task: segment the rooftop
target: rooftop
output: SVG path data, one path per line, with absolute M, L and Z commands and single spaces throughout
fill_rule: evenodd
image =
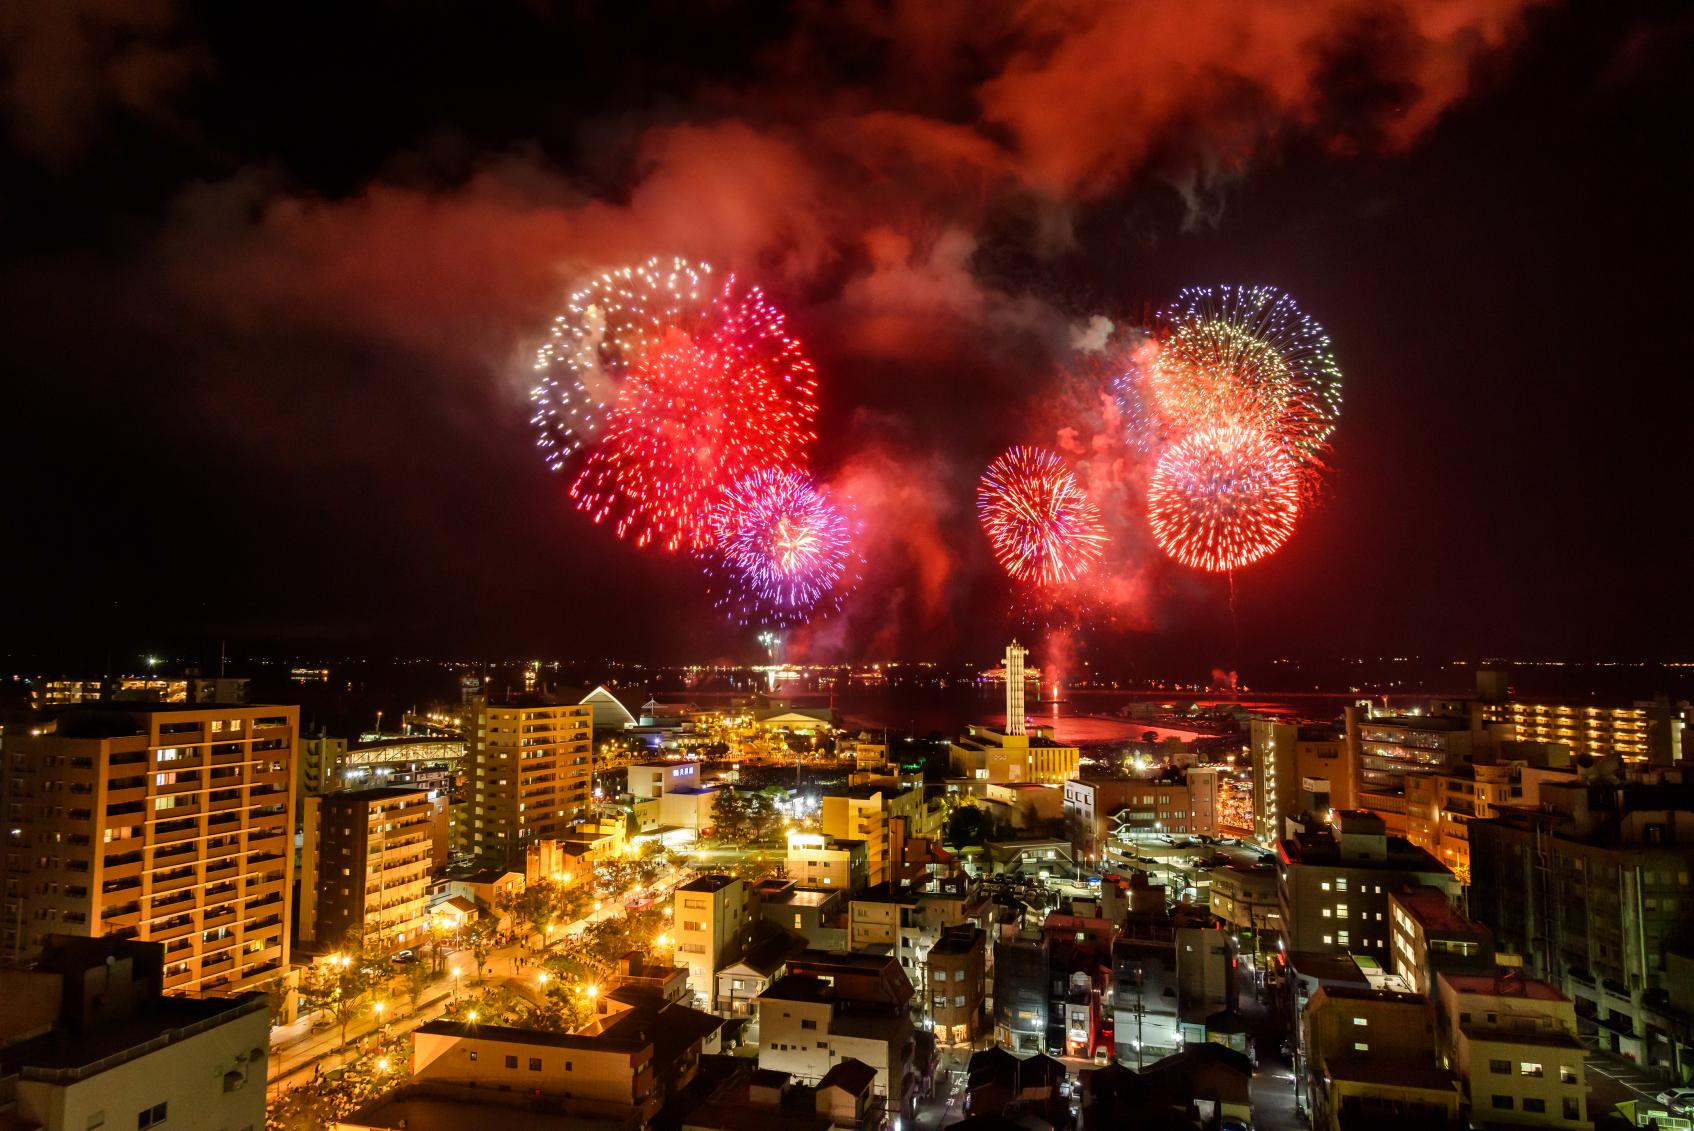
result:
M 737 881 L 737 877 L 725 874 L 709 874 L 700 876 L 675 890 L 683 892 L 693 892 L 714 893 L 722 890 Z
M 1550 983 L 1537 979 L 1518 976 L 1499 977 L 1484 975 L 1441 973 L 1437 979 L 1448 984 L 1458 993 L 1497 997 L 1511 997 L 1533 1000 L 1561 1002 L 1570 1000 Z
M 126 1017 L 108 1020 L 73 1035 L 62 1028 L 0 1048 L 0 1077 L 20 1073 L 28 1078 L 81 1081 L 160 1048 L 268 1008 L 263 994 L 246 994 L 238 997 L 193 999 L 173 996 L 152 999 Z
M 1410 885 L 1391 894 L 1392 898 L 1403 906 L 1412 917 L 1422 925 L 1427 933 L 1432 931 L 1450 934 L 1481 935 L 1486 933 L 1486 928 L 1466 918 L 1457 911 L 1443 892 L 1429 885 Z
M 1324 1069 L 1332 1079 L 1354 1082 L 1395 1086 L 1441 1092 L 1457 1092 L 1457 1082 L 1451 1073 L 1438 1067 L 1432 1062 L 1409 1062 L 1404 1058 L 1386 1058 L 1342 1056 L 1324 1059 Z
M 592 1049 L 638 1051 L 649 1043 L 645 1040 L 638 1040 L 626 1033 L 618 1036 L 567 1034 L 541 1030 L 453 1021 L 438 1019 L 418 1027 L 415 1032 L 420 1034 L 521 1045 L 587 1050 Z
M 496 1121 L 502 1131 L 556 1131 L 567 1126 L 573 1131 L 625 1131 L 630 1119 L 620 1116 L 593 1116 L 574 1111 L 561 1112 L 558 1100 L 537 1101 L 534 1107 L 529 1106 L 529 1097 L 514 1097 L 511 1093 L 499 1094 L 492 1089 L 462 1090 L 431 1083 L 409 1086 L 343 1118 L 340 1125 L 413 1131 L 456 1131 Z

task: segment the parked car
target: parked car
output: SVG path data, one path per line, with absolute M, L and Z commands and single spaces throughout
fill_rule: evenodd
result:
M 1239 1120 L 1233 1119 L 1224 1119 L 1220 1125 L 1220 1131 L 1251 1131 L 1247 1124 Z
M 416 962 L 417 958 L 415 951 L 409 948 L 398 951 L 391 958 L 391 962 L 399 964 L 406 964 Z
M 1672 1112 L 1679 1113 L 1694 1107 L 1694 1088 L 1673 1088 L 1658 1094 L 1656 1098 L 1658 1102 L 1667 1106 Z

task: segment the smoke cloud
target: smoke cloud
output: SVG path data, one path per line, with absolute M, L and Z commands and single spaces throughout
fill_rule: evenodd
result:
M 1243 4 L 1232 0 L 890 5 L 866 1 L 808 7 L 747 77 L 713 85 L 669 121 L 610 118 L 596 127 L 630 154 L 626 176 L 612 189 L 521 145 L 477 153 L 464 177 L 378 177 L 348 193 L 313 190 L 284 168 L 260 167 L 182 187 L 162 227 L 133 250 L 126 277 L 205 374 L 311 337 L 410 371 L 411 395 L 432 397 L 509 437 L 526 414 L 526 358 L 571 285 L 589 271 L 666 253 L 697 257 L 756 278 L 783 304 L 818 356 L 827 412 L 819 474 L 859 507 L 869 568 L 859 594 L 836 624 L 813 632 L 812 647 L 846 656 L 929 655 L 950 645 L 970 593 L 998 581 L 971 513 L 971 488 L 981 468 L 1006 442 L 1046 442 L 1067 453 L 1114 523 L 1114 563 L 1087 598 L 1130 627 L 1146 627 L 1162 585 L 1134 503 L 1143 469 L 1116 437 L 1116 409 L 1103 390 L 1117 312 L 1086 317 L 1048 289 L 1013 289 L 991 262 L 1012 244 L 1038 262 L 1072 249 L 1075 218 L 1115 193 L 1177 193 L 1191 222 L 1215 221 L 1236 177 L 1289 137 L 1313 138 L 1339 154 L 1409 147 L 1472 90 L 1477 66 L 1511 44 L 1531 0 L 1328 0 L 1307 4 Z M 17 144 L 53 164 L 76 161 L 112 113 L 168 121 L 182 92 L 210 73 L 204 51 L 163 0 L 138 5 L 79 2 L 15 5 L 0 21 L 7 116 Z M 238 384 L 277 382 L 272 399 L 287 401 L 297 370 L 255 366 Z M 228 384 L 197 382 L 208 415 L 232 409 Z M 371 411 L 326 380 L 324 414 Z M 595 530 L 595 553 L 629 553 Z

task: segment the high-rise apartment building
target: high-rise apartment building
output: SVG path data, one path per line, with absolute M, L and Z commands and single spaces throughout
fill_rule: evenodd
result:
M 6 730 L 4 741 L 5 856 L 0 899 L 0 958 L 16 962 L 32 958 L 48 934 L 115 935 L 164 944 L 163 989 L 169 993 L 229 993 L 262 985 L 287 969 L 292 877 L 292 795 L 298 721 L 295 707 L 112 703 L 55 709 Z
M 1600 1046 L 1680 1077 L 1694 1061 L 1694 1035 L 1684 1013 L 1667 999 L 1677 991 L 1672 956 L 1685 932 L 1694 892 L 1694 786 L 1660 782 L 1542 784 L 1539 811 L 1518 810 L 1471 823 L 1471 913 L 1494 930 L 1498 949 L 1521 954 L 1529 974 L 1548 980 L 1575 1001 L 1578 1012 L 1597 1020 Z
M 1256 718 L 1250 722 L 1250 741 L 1254 835 L 1259 844 L 1273 846 L 1284 834 L 1287 820 L 1304 812 L 1351 808 L 1355 804 L 1353 773 L 1347 744 L 1332 729 Z
M 427 791 L 396 786 L 339 792 L 307 799 L 300 892 L 299 939 L 322 948 L 358 946 L 377 954 L 416 945 L 425 927 L 429 880 L 435 863 L 433 848 L 437 805 Z
M 1469 822 L 1488 818 L 1508 808 L 1537 808 L 1540 784 L 1545 781 L 1571 781 L 1576 776 L 1564 747 L 1553 747 L 1559 766 L 1531 765 L 1521 761 L 1481 762 L 1461 766 L 1449 771 L 1412 772 L 1403 776 L 1407 839 L 1430 852 L 1467 884 L 1470 866 Z
M 1344 708 L 1346 739 L 1354 766 L 1357 788 L 1362 792 L 1398 792 L 1403 774 L 1419 770 L 1443 770 L 1462 765 L 1487 744 L 1480 705 L 1469 701 L 1458 703 L 1437 703 L 1409 712 L 1386 712 L 1366 703 Z
M 592 707 L 555 704 L 528 694 L 511 703 L 493 704 L 481 700 L 470 707 L 465 776 L 455 828 L 455 852 L 501 867 L 523 870 L 527 846 L 535 840 L 561 837 L 590 801 L 592 730 Z
M 1602 759 L 1615 755 L 1627 763 L 1666 765 L 1682 760 L 1687 706 L 1643 702 L 1617 707 L 1511 701 L 1483 706 L 1483 717 L 1498 738 L 1529 742 L 1558 743 L 1569 747 L 1573 755 Z

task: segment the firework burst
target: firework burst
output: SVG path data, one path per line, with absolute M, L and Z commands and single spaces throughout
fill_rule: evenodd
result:
M 1156 541 L 1165 552 L 1182 565 L 1217 572 L 1228 572 L 1274 553 L 1292 535 L 1300 508 L 1299 471 L 1276 438 L 1232 423 L 1194 431 L 1167 449 L 1159 459 L 1148 488 L 1148 517 Z
M 1042 585 L 1062 584 L 1083 577 L 1102 556 L 1108 539 L 1099 510 L 1055 451 L 1019 446 L 1008 450 L 991 463 L 979 481 L 977 500 L 978 515 L 997 559 L 1013 578 Z
M 640 265 L 624 267 L 601 274 L 567 298 L 566 311 L 555 319 L 548 339 L 536 352 L 537 383 L 531 394 L 538 445 L 551 469 L 556 470 L 599 433 L 634 360 L 675 326 L 691 332 L 710 323 L 717 292 L 709 265 L 655 257 Z
M 1324 329 L 1302 312 L 1289 296 L 1271 287 L 1185 288 L 1162 318 L 1159 350 L 1145 370 L 1145 393 L 1174 435 L 1227 424 L 1266 433 L 1280 443 L 1297 466 L 1317 468 L 1340 413 L 1341 376 Z
M 597 437 L 568 493 L 597 523 L 610 519 L 619 537 L 631 537 L 639 547 L 654 543 L 668 550 L 705 548 L 712 537 L 706 514 L 729 486 L 761 469 L 791 470 L 804 466 L 807 445 L 814 439 L 815 375 L 798 342 L 786 334 L 783 315 L 755 288 L 740 289 L 732 276 L 719 289 L 705 315 L 643 335 L 639 346 L 620 350 L 622 376 Z
M 733 483 L 708 513 L 712 547 L 704 553 L 727 582 L 723 603 L 736 611 L 743 623 L 789 625 L 835 611 L 856 582 L 854 536 L 848 514 L 804 472 L 764 468 Z

